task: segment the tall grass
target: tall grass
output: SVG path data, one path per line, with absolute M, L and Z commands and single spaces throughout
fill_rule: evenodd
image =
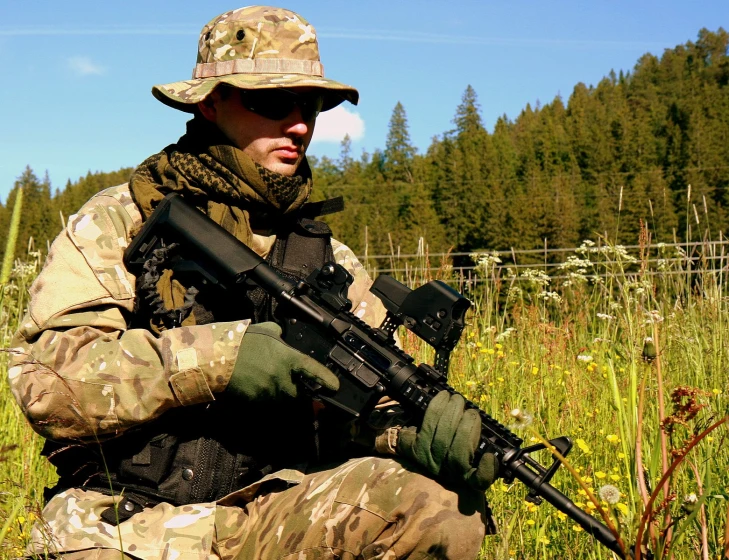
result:
M 56 478 L 52 468 L 39 454 L 43 441 L 30 428 L 11 395 L 7 378 L 7 366 L 12 335 L 18 329 L 28 302 L 28 288 L 40 268 L 40 253 L 29 250 L 25 263 L 16 262 L 8 282 L 0 285 L 0 350 L 0 405 L 0 507 L 0 558 L 12 558 L 21 554 L 29 537 L 30 528 L 39 514 L 42 504 L 42 493 L 44 486 L 51 485 Z
M 0 270 L 0 284 L 6 284 L 9 279 L 12 269 L 20 224 L 20 219 L 22 211 L 23 193 L 23 188 L 21 185 L 17 190 L 13 211 L 7 237 L 5 251 L 2 266 Z
M 589 491 L 598 496 L 597 506 L 567 469 L 561 469 L 551 483 L 596 517 L 601 507 L 629 545 L 642 535 L 645 548 L 664 559 L 720 558 L 725 553 L 729 497 L 729 450 L 726 423 L 712 430 L 728 413 L 729 296 L 722 276 L 723 260 L 711 270 L 698 268 L 682 255 L 671 261 L 676 248 L 644 250 L 637 257 L 628 255 L 620 246 L 586 243 L 562 266 L 559 282 L 534 269 L 515 273 L 497 268 L 492 256 L 480 255 L 479 283 L 451 277 L 447 265 L 438 273 L 457 284 L 475 302 L 462 340 L 451 359 L 451 384 L 506 425 L 514 408 L 529 412 L 535 420 L 522 435 L 527 446 L 543 437 L 571 436 L 576 444 L 567 459 Z M 613 556 L 551 505 L 532 506 L 524 501 L 524 486 L 499 480 L 488 493 L 499 528 L 498 534 L 483 541 L 481 559 L 607 559 Z M 38 440 L 27 427 L 8 392 L 4 360 L 0 365 L 0 421 L 3 427 L 0 448 L 18 445 L 0 456 L 0 544 L 4 555 L 19 551 L 27 537 L 28 520 L 40 504 L 40 489 L 54 477 L 38 456 Z M 26 289 L 39 264 L 31 257 L 29 265 L 17 266 L 0 302 L 0 330 L 5 347 L 26 303 Z M 416 264 L 409 263 L 406 280 L 418 284 L 430 278 L 426 251 Z M 407 349 L 423 360 L 433 354 L 408 333 L 403 337 Z M 614 497 L 603 488 L 608 484 L 618 489 Z M 543 462 L 552 461 L 545 450 L 537 458 Z

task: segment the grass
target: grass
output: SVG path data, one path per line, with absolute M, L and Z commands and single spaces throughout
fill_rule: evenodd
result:
M 29 251 L 26 263 L 15 263 L 10 282 L 0 287 L 0 346 L 4 351 L 0 355 L 0 435 L 0 558 L 12 558 L 21 554 L 29 537 L 31 527 L 40 514 L 44 486 L 52 485 L 56 478 L 54 471 L 40 454 L 43 440 L 31 430 L 10 392 L 7 377 L 8 352 L 13 334 L 17 329 L 27 306 L 28 287 L 40 268 L 40 253 Z
M 619 246 L 585 244 L 561 270 L 558 282 L 533 269 L 515 275 L 497 267 L 492 257 L 480 255 L 480 283 L 461 283 L 459 287 L 475 302 L 469 323 L 451 361 L 451 382 L 457 389 L 503 423 L 510 424 L 512 409 L 529 412 L 534 421 L 520 434 L 529 446 L 544 437 L 571 436 L 576 444 L 566 459 L 581 478 L 583 487 L 567 469 L 561 468 L 551 483 L 599 519 L 599 509 L 609 516 L 625 543 L 635 543 L 639 535 L 657 558 L 718 559 L 726 554 L 729 470 L 726 417 L 728 413 L 729 297 L 719 263 L 714 271 L 698 269 L 682 256 L 671 262 L 675 249 L 645 249 L 638 258 L 630 257 Z M 550 505 L 533 506 L 524 501 L 525 487 L 498 480 L 488 494 L 500 532 L 484 541 L 481 559 L 607 559 L 613 556 Z M 41 490 L 54 476 L 38 455 L 40 443 L 25 424 L 8 392 L 5 361 L 0 366 L 0 451 L 0 557 L 10 557 L 24 547 L 30 522 L 40 509 Z M 31 258 L 31 265 L 17 266 L 9 284 L 3 288 L 0 315 L 2 346 L 7 347 L 26 301 L 26 290 L 39 264 Z M 406 348 L 422 360 L 433 354 L 410 335 L 404 337 Z M 417 284 L 429 276 L 415 265 L 407 275 Z M 551 461 L 546 450 L 536 457 L 544 463 Z M 588 492 L 597 495 L 597 505 L 588 500 Z M 615 486 L 617 493 L 605 490 L 605 485 Z M 427 256 L 419 265 L 427 269 Z

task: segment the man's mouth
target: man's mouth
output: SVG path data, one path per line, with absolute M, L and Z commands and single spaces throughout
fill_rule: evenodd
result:
M 293 146 L 286 146 L 275 149 L 275 151 L 278 155 L 284 159 L 297 159 L 300 154 L 300 148 Z

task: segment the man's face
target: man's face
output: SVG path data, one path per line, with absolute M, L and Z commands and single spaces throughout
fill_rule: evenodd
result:
M 311 117 L 307 122 L 303 119 L 301 109 L 297 106 L 286 116 L 279 120 L 268 118 L 246 108 L 243 104 L 238 90 L 232 89 L 222 96 L 219 90 L 213 91 L 205 102 L 199 104 L 200 110 L 207 119 L 215 123 L 234 145 L 248 155 L 257 163 L 269 170 L 288 176 L 294 175 L 304 156 L 313 134 L 316 116 Z M 296 92 L 308 93 L 303 87 Z

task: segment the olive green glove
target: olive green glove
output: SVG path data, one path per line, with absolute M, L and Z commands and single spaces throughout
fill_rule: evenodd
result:
M 481 431 L 481 420 L 477 411 L 473 409 L 465 410 L 465 399 L 460 395 L 441 391 L 432 400 L 427 407 L 422 424 L 419 430 L 414 427 L 406 427 L 400 430 L 397 447 L 398 454 L 414 461 L 424 467 L 433 475 L 437 475 L 450 482 L 458 484 L 466 483 L 479 490 L 486 490 L 494 481 L 498 473 L 499 463 L 492 453 L 485 453 L 476 467 L 472 466 Z
M 282 400 L 288 397 L 295 398 L 300 394 L 301 387 L 296 384 L 297 376 L 331 391 L 339 390 L 339 381 L 337 376 L 324 366 L 312 358 L 285 344 L 281 338 L 282 329 L 275 322 L 264 322 L 249 326 L 243 336 L 231 378 L 225 392 L 228 395 L 248 401 Z

